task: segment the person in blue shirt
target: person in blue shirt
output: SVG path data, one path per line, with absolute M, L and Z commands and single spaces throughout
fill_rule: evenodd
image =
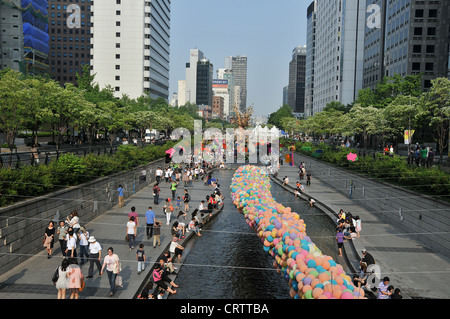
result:
M 155 214 L 151 206 L 150 206 L 146 212 L 145 214 L 146 224 L 147 225 L 146 228 L 147 239 L 150 239 L 153 235 L 153 227 L 155 220 Z
M 119 188 L 117 189 L 118 193 L 119 204 L 119 208 L 124 207 L 124 191 L 125 191 L 123 187 L 119 183 Z

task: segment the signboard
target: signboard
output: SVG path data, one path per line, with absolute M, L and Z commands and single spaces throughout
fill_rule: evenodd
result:
M 212 83 L 212 87 L 215 88 L 228 88 L 228 80 L 217 79 L 213 79 Z

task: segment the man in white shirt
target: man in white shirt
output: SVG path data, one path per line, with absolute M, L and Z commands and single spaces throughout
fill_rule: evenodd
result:
M 155 173 L 155 176 L 157 183 L 160 183 L 162 175 L 163 175 L 163 172 L 161 168 L 159 167 L 158 167 Z
M 101 246 L 96 240 L 93 236 L 90 236 L 88 240 L 89 244 L 89 258 L 90 264 L 87 278 L 92 278 L 93 276 L 94 265 L 95 263 L 100 274 L 101 271 L 101 261 L 100 263 L 101 258 L 101 254 L 102 248 Z

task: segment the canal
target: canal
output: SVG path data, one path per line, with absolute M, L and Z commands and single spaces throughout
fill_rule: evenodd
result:
M 214 173 L 214 178 L 219 178 L 220 188 L 225 197 L 223 211 L 202 230 L 203 237 L 195 237 L 186 244 L 186 252 L 184 261 L 177 277 L 176 282 L 180 287 L 175 295 L 171 295 L 169 299 L 290 299 L 288 281 L 276 272 L 273 266 L 274 258 L 263 250 L 263 244 L 256 234 L 247 224 L 243 215 L 237 211 L 230 198 L 230 185 L 234 170 L 221 170 Z M 306 226 L 306 233 L 323 253 L 332 256 L 335 261 L 339 262 L 335 241 L 335 224 L 326 214 L 316 208 L 310 207 L 305 201 L 295 198 L 293 194 L 272 182 L 272 194 L 277 202 L 290 207 L 304 219 Z

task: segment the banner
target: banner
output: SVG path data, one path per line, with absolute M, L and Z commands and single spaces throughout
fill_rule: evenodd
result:
M 404 135 L 404 144 L 411 144 L 411 140 L 413 135 L 415 131 L 416 130 L 405 130 Z

